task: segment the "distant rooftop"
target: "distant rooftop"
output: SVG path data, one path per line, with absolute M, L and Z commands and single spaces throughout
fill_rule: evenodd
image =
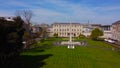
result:
M 120 24 L 120 20 L 118 21 L 117 21 L 111 25 Z
M 56 24 L 74 24 L 78 25 L 79 24 L 80 25 L 82 23 L 54 23 L 51 25 Z
M 14 21 L 13 18 L 15 17 L 0 17 L 0 18 L 4 19 L 8 21 Z
M 93 26 L 101 26 L 101 24 L 90 24 Z

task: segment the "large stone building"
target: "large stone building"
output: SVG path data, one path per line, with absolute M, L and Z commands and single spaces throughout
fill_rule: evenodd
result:
M 120 41 L 120 21 L 118 21 L 112 24 L 112 39 L 114 39 Z
M 70 23 L 72 24 L 68 23 L 54 23 L 53 25 L 52 23 L 53 33 L 54 35 L 55 33 L 58 34 L 59 37 L 69 37 L 69 36 L 71 32 L 73 37 L 77 37 L 81 34 L 83 34 L 83 25 L 79 23 Z
M 51 34 L 50 36 L 53 36 L 54 34 L 58 34 L 59 37 L 69 37 L 70 31 L 72 33 L 72 37 L 77 37 L 81 34 L 86 35 L 84 36 L 89 37 L 90 36 L 93 29 L 98 28 L 104 32 L 104 35 L 101 37 L 106 38 L 111 38 L 111 26 L 109 25 L 93 24 L 86 23 L 88 24 L 73 23 L 69 24 L 71 23 L 55 23 L 51 25 L 53 26 L 52 27 L 50 35 Z

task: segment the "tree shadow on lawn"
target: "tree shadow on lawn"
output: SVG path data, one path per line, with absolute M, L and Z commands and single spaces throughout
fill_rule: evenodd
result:
M 42 49 L 48 49 L 52 48 L 52 44 L 41 44 L 43 45 L 38 48 Z
M 18 58 L 11 61 L 10 61 L 4 65 L 0 66 L 0 68 L 40 68 L 44 66 L 45 65 L 47 64 L 43 61 L 46 59 L 50 57 L 50 56 L 54 56 L 51 54 L 47 54 L 45 55 L 38 55 L 34 56 L 30 55 L 23 55 L 18 57 Z
M 22 51 L 24 52 L 35 53 L 44 52 L 46 50 L 42 49 L 38 49 L 36 48 L 34 49 L 29 49 Z
M 44 49 L 49 49 L 53 47 L 49 44 L 44 44 L 36 48 L 28 49 L 23 50 L 23 52 L 28 52 L 32 53 L 43 52 L 46 50 Z

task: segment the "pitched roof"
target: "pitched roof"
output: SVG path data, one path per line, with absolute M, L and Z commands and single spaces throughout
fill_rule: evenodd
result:
M 115 22 L 111 25 L 113 25 L 120 24 L 120 20 Z
M 69 23 L 54 23 L 51 25 L 60 24 L 71 24 Z M 82 23 L 70 23 L 76 25 L 80 25 Z

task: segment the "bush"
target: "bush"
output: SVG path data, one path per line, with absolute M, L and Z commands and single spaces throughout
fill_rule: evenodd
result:
M 46 39 L 42 39 L 39 41 L 43 43 L 45 40 Z
M 77 37 L 80 38 L 86 38 L 86 36 L 82 34 L 81 34 Z
M 104 41 L 104 38 L 92 38 L 92 40 L 99 41 Z
M 56 33 L 53 35 L 56 39 L 58 36 L 58 34 Z

